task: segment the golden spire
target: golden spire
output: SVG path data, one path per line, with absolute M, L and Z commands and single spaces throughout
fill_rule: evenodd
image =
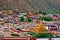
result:
M 31 31 L 35 32 L 36 34 L 41 33 L 51 33 L 46 29 L 45 28 L 43 24 L 42 20 L 40 20 L 40 24 L 36 27 L 34 27 Z
M 4 10 L 1 12 L 5 15 L 8 15 L 8 10 Z
M 40 24 L 38 26 L 39 28 L 43 28 L 43 24 L 42 20 L 40 20 Z
M 8 11 L 6 10 L 1 11 L 4 13 L 8 13 Z

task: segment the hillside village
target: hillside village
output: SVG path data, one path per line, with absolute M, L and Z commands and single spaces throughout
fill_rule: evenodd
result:
M 0 40 L 60 40 L 60 0 L 0 0 Z
M 34 29 L 36 27 L 38 28 L 37 26 L 40 24 L 40 26 L 43 24 L 43 25 L 46 30 L 51 31 L 51 33 L 55 34 L 55 35 L 58 35 L 53 37 L 60 37 L 60 17 L 59 14 L 46 14 L 45 12 L 42 12 L 40 11 L 41 12 L 33 13 L 31 11 L 27 13 L 20 13 L 18 12 L 18 9 L 14 9 L 12 12 L 11 10 L 7 10 L 5 9 L 0 12 L 0 37 L 31 37 L 31 35 L 27 34 L 32 31 L 31 30 L 33 30 L 33 29 L 36 30 L 36 29 Z M 42 20 L 43 23 L 42 24 L 40 24 L 40 20 Z M 40 28 L 43 29 L 43 28 Z M 43 31 L 43 30 L 40 30 Z M 34 32 L 34 31 L 33 31 Z M 36 31 L 35 32 L 36 32 Z M 38 32 L 39 33 L 39 32 Z

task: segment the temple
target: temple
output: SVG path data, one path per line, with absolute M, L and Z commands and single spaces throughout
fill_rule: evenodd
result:
M 41 21 L 40 19 L 40 23 L 37 27 L 33 28 L 34 29 L 30 31 L 37 33 L 35 34 L 42 33 L 50 33 L 50 31 L 46 29 L 45 28 L 43 25 L 42 19 Z

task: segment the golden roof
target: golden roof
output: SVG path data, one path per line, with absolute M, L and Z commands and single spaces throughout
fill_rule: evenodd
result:
M 2 12 L 7 12 L 7 10 L 3 10 Z
M 34 30 L 30 30 L 36 33 L 51 33 L 46 29 L 44 28 L 42 20 L 40 20 L 40 24 L 36 27 L 32 29 Z
M 43 23 L 41 19 L 39 26 L 38 24 L 39 29 L 40 28 L 43 28 Z

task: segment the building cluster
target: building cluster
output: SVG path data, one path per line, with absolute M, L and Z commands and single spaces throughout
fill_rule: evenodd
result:
M 32 13 L 33 12 L 25 13 L 19 13 L 17 9 L 13 10 L 15 11 L 4 10 L 0 12 L 0 36 L 6 37 L 12 37 L 11 34 L 14 33 L 22 37 L 22 34 L 24 37 L 26 33 L 27 35 L 27 31 L 28 32 L 35 27 L 40 23 L 40 19 L 39 18 L 44 16 L 49 17 L 50 17 L 54 20 L 52 21 L 44 21 L 43 19 L 43 23 L 45 27 L 45 28 L 51 31 L 60 31 L 60 16 L 57 14 L 49 14 L 45 15 Z M 25 19 L 30 18 L 33 20 L 31 22 L 27 22 L 26 20 L 22 22 L 19 20 L 20 18 L 21 17 L 23 16 Z M 8 35 L 9 35 L 10 36 L 8 36 Z M 15 36 L 16 36 L 16 35 L 15 34 Z

